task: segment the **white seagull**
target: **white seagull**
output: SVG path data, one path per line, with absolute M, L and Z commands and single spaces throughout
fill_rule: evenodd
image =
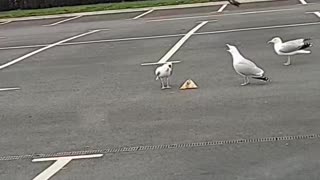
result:
M 264 70 L 263 70 L 256 65 L 256 64 L 242 56 L 236 46 L 231 46 L 233 45 L 226 44 L 229 49 L 230 50 L 226 50 L 231 53 L 233 60 L 233 66 L 236 72 L 243 77 L 244 77 L 244 83 L 240 85 L 242 85 L 243 86 L 249 84 L 249 77 L 267 82 L 268 80 L 269 82 L 269 78 L 264 76 Z
M 308 50 L 303 50 L 305 49 L 312 46 L 312 43 L 306 42 L 311 39 L 299 39 L 293 40 L 286 42 L 283 43 L 280 37 L 276 37 L 271 40 L 267 43 L 274 43 L 274 49 L 277 54 L 281 56 L 288 56 L 288 60 L 283 64 L 287 66 L 291 64 L 290 56 L 298 54 L 309 54 L 312 52 Z
M 161 66 L 156 68 L 155 72 L 156 78 L 156 80 L 160 79 L 161 83 L 161 88 L 163 89 L 172 88 L 169 85 L 169 78 L 172 74 L 172 67 L 173 63 L 171 62 L 167 62 Z M 166 87 L 164 84 L 164 79 L 166 79 Z

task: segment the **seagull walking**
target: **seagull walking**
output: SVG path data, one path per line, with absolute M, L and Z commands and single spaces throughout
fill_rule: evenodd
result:
M 240 84 L 243 86 L 249 84 L 249 77 L 267 82 L 269 81 L 269 78 L 265 76 L 264 75 L 264 70 L 258 67 L 256 64 L 242 56 L 237 47 L 232 45 L 226 44 L 229 49 L 230 50 L 226 50 L 232 55 L 233 61 L 233 66 L 236 72 L 244 78 L 244 83 Z
M 298 39 L 285 42 L 282 42 L 282 40 L 280 37 L 276 37 L 271 40 L 267 43 L 273 43 L 274 45 L 274 49 L 277 54 L 281 56 L 288 56 L 288 58 L 287 62 L 284 63 L 285 66 L 287 66 L 291 64 L 291 59 L 290 57 L 297 54 L 309 54 L 312 52 L 309 50 L 304 50 L 307 48 L 312 46 L 312 43 L 308 42 L 308 41 L 312 39 Z
M 172 62 L 168 62 L 159 67 L 155 69 L 156 80 L 160 79 L 161 83 L 161 89 L 165 89 L 172 88 L 169 85 L 169 78 L 172 74 L 172 67 L 173 63 Z M 166 79 L 166 85 L 165 87 L 164 79 Z
M 228 0 L 228 2 L 232 5 L 239 7 L 240 6 L 240 2 L 239 2 L 235 0 Z

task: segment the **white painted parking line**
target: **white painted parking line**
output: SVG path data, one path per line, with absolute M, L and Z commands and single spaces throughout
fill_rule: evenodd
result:
M 314 12 L 314 14 L 320 18 L 320 12 Z
M 99 40 L 87 41 L 79 42 L 67 43 L 59 44 L 58 46 L 78 45 L 87 44 L 103 43 L 112 42 L 130 41 L 139 40 L 157 39 L 163 38 L 178 37 L 186 35 L 184 34 L 174 34 L 172 35 L 168 35 L 150 36 L 139 37 L 125 38 L 113 39 Z M 31 45 L 27 46 L 18 46 L 6 47 L 0 48 L 0 50 L 20 49 L 31 48 L 42 47 L 47 46 L 49 45 Z
M 223 5 L 219 8 L 217 12 L 222 12 L 228 5 L 229 4 L 225 4 Z
M 131 19 L 138 19 L 154 11 L 154 9 L 150 9 L 150 10 L 139 15 Z
M 20 88 L 16 87 L 12 87 L 14 88 L 0 88 L 0 92 L 7 91 L 11 91 L 20 90 Z
M 95 33 L 99 32 L 99 30 L 93 30 L 82 34 L 65 39 L 52 44 L 46 46 L 37 50 L 31 52 L 18 58 L 11 61 L 7 63 L 0 66 L 0 70 L 10 66 L 19 62 L 25 59 L 41 52 L 54 47 L 58 45 L 75 39 L 85 36 Z
M 4 47 L 0 48 L 0 50 L 5 50 L 18 49 L 22 49 L 33 48 L 44 47 L 49 45 L 28 45 L 26 46 L 16 46 Z
M 320 25 L 320 22 L 312 22 L 314 23 L 309 23 L 291 24 L 284 25 L 266 26 L 257 27 L 247 28 L 241 28 L 237 29 L 223 30 L 219 31 L 207 32 L 195 33 L 195 35 L 201 35 L 214 34 L 218 34 L 234 32 L 250 31 L 255 30 L 275 29 L 281 28 L 296 27 L 306 26 L 315 25 Z
M 147 36 L 135 37 L 124 38 L 114 39 L 107 39 L 88 41 L 73 42 L 67 43 L 62 43 L 56 46 L 63 46 L 89 44 L 103 43 L 116 42 L 132 41 L 141 40 L 148 40 L 165 38 L 180 37 L 186 35 L 184 34 L 168 34 L 166 35 Z M 311 26 L 316 25 L 320 25 L 320 22 L 313 22 L 309 23 L 289 24 L 282 25 L 268 26 L 252 27 L 236 29 L 231 29 L 218 31 L 214 31 L 199 33 L 194 33 L 194 35 L 210 34 L 226 33 L 233 32 L 237 32 L 253 30 L 272 29 L 283 28 L 290 27 Z M 0 50 L 21 49 L 28 48 L 45 47 L 49 45 L 30 45 L 28 46 L 20 46 L 6 47 L 0 48 Z
M 45 26 L 49 27 L 47 26 L 53 26 L 66 22 L 76 19 L 80 18 L 81 16 L 82 18 L 82 15 L 78 15 L 80 16 L 77 16 L 63 20 L 50 24 L 46 25 L 42 25 Z
M 0 25 L 4 25 L 12 22 L 13 21 L 7 21 L 3 22 L 0 22 Z
M 301 4 L 305 5 L 306 4 L 308 3 L 304 0 L 299 0 Z
M 37 162 L 52 161 L 56 161 L 49 167 L 42 172 L 33 179 L 34 180 L 48 180 L 66 165 L 71 161 L 77 159 L 81 159 L 96 158 L 101 157 L 104 155 L 102 154 L 95 154 L 91 155 L 73 156 L 65 157 L 61 157 L 45 158 L 35 159 L 31 161 L 33 162 Z
M 269 10 L 258 11 L 242 12 L 238 13 L 220 14 L 206 15 L 200 16 L 196 16 L 182 17 L 174 18 L 158 19 L 154 19 L 148 20 L 145 22 L 154 22 L 171 21 L 177 20 L 192 19 L 205 18 L 212 17 L 227 16 L 242 15 L 255 14 L 270 13 L 277 12 L 290 11 L 299 9 L 301 8 L 289 8 L 285 9 L 281 9 Z
M 313 14 L 320 18 L 320 12 L 305 12 L 308 14 Z
M 204 21 L 202 22 L 191 30 L 183 37 L 168 51 L 158 62 L 159 63 L 164 63 L 170 59 L 173 55 L 187 40 L 198 30 L 206 24 L 208 23 L 208 21 Z

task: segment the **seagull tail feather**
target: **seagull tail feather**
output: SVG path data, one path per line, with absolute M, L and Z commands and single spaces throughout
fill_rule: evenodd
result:
M 311 52 L 312 51 L 304 50 L 301 50 L 297 51 L 297 53 L 302 54 L 310 54 Z
M 312 46 L 312 43 L 306 42 L 304 44 L 300 49 L 300 50 L 305 49 Z

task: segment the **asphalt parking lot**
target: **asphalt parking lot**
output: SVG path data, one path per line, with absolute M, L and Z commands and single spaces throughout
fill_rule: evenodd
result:
M 65 18 L 15 22 L 0 25 L 0 89 L 17 88 L 13 91 L 0 91 L 1 110 L 0 133 L 0 179 L 36 179 L 41 175 L 55 180 L 75 179 L 79 180 L 130 179 L 241 179 L 245 180 L 252 179 L 318 179 L 320 162 L 319 150 L 320 82 L 320 50 L 320 19 L 315 12 L 319 12 L 320 5 L 317 1 L 309 0 L 307 6 L 296 0 L 285 0 L 280 2 L 250 3 L 236 9 L 229 6 L 219 13 L 220 6 L 173 10 L 154 11 L 136 19 L 143 12 L 79 17 L 72 20 Z M 253 80 L 249 86 L 241 87 L 242 78 L 233 71 L 231 57 L 227 50 L 226 43 L 236 45 L 244 55 L 264 69 L 271 82 L 267 83 Z M 287 67 L 282 65 L 286 58 L 277 56 L 267 42 L 277 35 L 287 40 L 297 38 L 311 38 L 314 44 L 311 54 L 292 56 L 292 66 Z M 184 42 L 168 60 L 180 60 L 180 64 L 174 64 L 174 73 L 172 79 L 172 89 L 160 90 L 160 82 L 155 81 L 154 66 L 141 67 L 144 62 L 157 62 L 194 28 L 202 22 L 206 22 Z M 189 77 L 198 84 L 199 89 L 180 91 L 179 86 Z M 37 159 L 56 157 L 56 159 L 43 162 L 31 162 Z M 66 162 L 64 158 L 79 156 L 79 159 Z M 102 157 L 82 159 L 100 153 Z M 57 167 L 50 169 L 55 161 Z

